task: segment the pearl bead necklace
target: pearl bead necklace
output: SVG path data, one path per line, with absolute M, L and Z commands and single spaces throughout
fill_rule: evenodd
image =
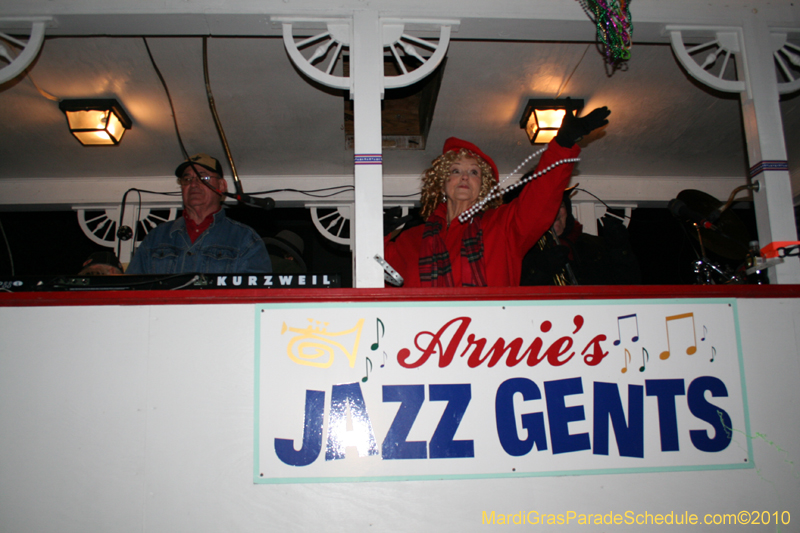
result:
M 504 189 L 502 188 L 502 184 L 506 182 L 511 176 L 515 174 L 533 158 L 545 151 L 546 147 L 535 152 L 529 156 L 508 175 L 500 182 L 494 186 L 484 198 L 459 215 L 458 219 L 462 224 L 471 219 L 480 212 L 487 203 L 494 199 L 502 196 L 507 192 L 512 190 L 524 184 L 545 174 L 561 164 L 578 162 L 580 158 L 566 158 L 555 162 L 543 170 L 534 173 Z

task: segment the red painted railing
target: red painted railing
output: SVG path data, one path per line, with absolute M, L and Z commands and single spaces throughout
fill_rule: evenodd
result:
M 394 301 L 428 301 L 535 300 L 671 299 L 684 298 L 800 298 L 800 285 L 671 285 L 667 286 L 591 286 L 428 289 L 395 289 L 391 288 L 367 289 L 235 289 L 156 291 L 81 291 L 0 293 L 0 307 L 58 306 L 214 304 L 347 302 Z

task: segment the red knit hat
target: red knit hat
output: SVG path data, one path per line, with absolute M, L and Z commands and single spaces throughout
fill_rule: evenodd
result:
M 458 151 L 463 148 L 464 149 L 475 154 L 485 161 L 491 168 L 496 182 L 499 178 L 499 175 L 497 167 L 492 159 L 483 153 L 478 147 L 473 144 L 455 137 L 450 137 L 445 141 L 442 153 L 443 155 L 450 151 Z

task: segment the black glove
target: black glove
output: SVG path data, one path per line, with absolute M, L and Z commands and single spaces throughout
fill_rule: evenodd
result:
M 562 272 L 569 259 L 569 250 L 567 246 L 559 245 L 549 249 L 538 251 L 533 259 L 533 267 L 534 271 L 551 276 Z
M 555 139 L 558 144 L 565 148 L 571 148 L 580 139 L 594 130 L 609 123 L 607 118 L 611 112 L 606 106 L 595 109 L 584 117 L 576 117 L 573 110 L 567 110 L 564 119 Z

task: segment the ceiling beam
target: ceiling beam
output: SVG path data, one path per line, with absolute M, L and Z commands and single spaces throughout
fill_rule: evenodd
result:
M 115 205 L 120 202 L 124 193 L 132 187 L 148 191 L 179 192 L 173 176 L 153 177 L 147 178 L 131 176 L 130 178 L 3 178 L 3 193 L 0 197 L 0 211 L 14 211 L 34 208 L 40 205 L 47 209 L 70 209 L 76 205 Z M 689 189 L 701 190 L 721 200 L 727 199 L 733 189 L 746 183 L 746 177 L 654 176 L 595 176 L 583 174 L 572 181 L 608 202 L 659 202 L 665 204 L 682 190 Z M 245 191 L 252 194 L 283 189 L 316 190 L 353 184 L 352 176 L 307 176 L 241 176 Z M 392 205 L 419 201 L 419 175 L 384 175 L 384 205 Z M 313 196 L 295 192 L 269 193 L 279 207 L 292 207 L 315 203 L 350 204 L 353 200 L 352 190 L 324 198 L 325 191 Z M 180 205 L 180 197 L 146 194 L 142 194 L 143 205 Z M 577 200 L 592 198 L 587 194 L 579 193 Z M 133 202 L 135 195 L 129 194 L 128 201 Z M 510 183 L 515 182 L 520 176 L 511 177 Z
M 190 2 L 182 0 L 4 0 L 2 16 L 53 16 L 55 21 L 48 30 L 48 36 L 76 35 L 154 35 L 280 36 L 280 23 L 270 20 L 276 16 L 314 16 L 327 17 L 348 14 L 365 8 L 362 0 L 343 0 L 334 3 L 327 0 L 244 0 L 221 3 L 217 0 L 197 0 Z M 578 1 L 552 0 L 498 0 L 491 2 L 480 0 L 415 0 L 404 2 L 392 0 L 374 0 L 368 5 L 383 17 L 416 18 L 459 18 L 464 22 L 453 38 L 470 39 L 519 40 L 595 41 L 595 29 Z M 743 17 L 756 13 L 769 25 L 800 25 L 800 2 L 772 2 L 768 0 L 669 0 L 639 0 L 632 5 L 635 42 L 669 42 L 663 30 L 665 24 L 720 24 L 741 25 Z

